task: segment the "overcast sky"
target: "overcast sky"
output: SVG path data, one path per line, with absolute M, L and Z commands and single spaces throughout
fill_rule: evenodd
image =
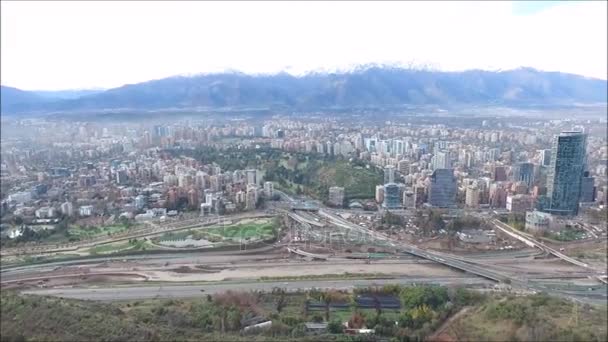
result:
M 568 72 L 603 79 L 607 79 L 607 1 L 577 2 L 435 2 L 287 2 L 129 2 L 109 1 L 87 2 L 63 2 L 1 1 L 1 84 L 26 89 L 67 89 L 101 87 L 107 88 L 175 75 L 236 69 L 247 72 L 275 72 L 282 70 L 297 74 L 310 70 L 343 68 L 370 62 L 395 62 L 431 65 L 439 70 L 492 69 L 509 69 L 526 66 L 543 70 Z

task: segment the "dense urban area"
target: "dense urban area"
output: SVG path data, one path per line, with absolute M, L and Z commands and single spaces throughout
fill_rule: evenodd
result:
M 536 113 L 528 115 L 453 114 L 437 109 L 431 113 L 406 110 L 377 115 L 366 111 L 268 114 L 240 113 L 152 116 L 150 120 L 106 120 L 102 117 L 54 116 L 32 118 L 2 117 L 1 196 L 2 316 L 31 317 L 31 324 L 2 319 L 3 339 L 80 340 L 106 336 L 108 340 L 224 339 L 235 340 L 283 340 L 287 339 L 372 340 L 380 339 L 452 341 L 459 340 L 606 340 L 606 247 L 608 187 L 608 153 L 605 117 L 546 119 Z

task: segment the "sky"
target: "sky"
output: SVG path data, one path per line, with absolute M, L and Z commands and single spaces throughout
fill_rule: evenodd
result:
M 315 1 L 281 2 L 183 2 L 105 1 L 67 2 L 1 1 L 1 84 L 28 90 L 49 90 L 95 88 L 108 88 L 171 76 L 234 70 L 250 73 L 273 73 L 283 70 L 295 75 L 314 70 L 346 70 L 358 64 L 375 63 L 398 63 L 406 65 L 425 66 L 448 71 L 475 69 L 493 70 L 532 67 L 540 70 L 565 72 L 603 79 L 607 78 L 607 1 L 573 2 L 546 1 L 430 2 L 320 2 Z

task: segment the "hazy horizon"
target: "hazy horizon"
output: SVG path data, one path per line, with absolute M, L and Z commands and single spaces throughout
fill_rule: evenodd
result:
M 425 65 L 440 71 L 489 70 L 507 70 L 528 67 L 544 71 L 567 73 L 607 80 L 606 2 L 451 2 L 322 2 L 265 3 L 173 2 L 8 2 L 2 1 L 2 85 L 36 91 L 101 88 L 105 89 L 179 75 L 214 73 L 229 70 L 237 70 L 247 74 L 287 72 L 296 75 L 317 70 L 349 69 L 356 65 L 382 63 Z
M 318 73 L 322 74 L 337 73 L 346 73 L 355 72 L 358 70 L 364 70 L 370 67 L 394 67 L 402 69 L 406 69 L 437 72 L 461 72 L 476 71 L 499 72 L 514 71 L 520 69 L 533 69 L 540 72 L 555 72 L 564 73 L 559 71 L 544 70 L 523 66 L 511 69 L 485 70 L 476 68 L 461 70 L 441 70 L 422 65 L 414 65 L 394 64 L 386 63 L 382 64 L 378 63 L 367 63 L 340 68 L 328 69 L 322 69 L 322 68 L 295 73 L 288 70 L 279 70 L 271 72 L 248 72 L 240 70 L 229 69 L 207 72 L 198 72 L 178 74 L 155 79 L 149 79 L 122 84 L 114 87 L 101 87 L 97 86 L 77 88 L 45 89 L 28 89 L 15 87 L 10 84 L 0 84 L 3 86 L 16 88 L 22 90 L 33 92 L 50 92 L 73 91 L 103 91 L 111 89 L 118 88 L 129 85 L 155 81 L 167 78 L 180 77 L 193 77 L 218 74 L 242 74 L 252 76 L 271 76 L 286 73 L 295 77 L 304 77 L 307 75 Z M 577 75 L 579 76 L 591 79 L 606 80 L 582 75 Z

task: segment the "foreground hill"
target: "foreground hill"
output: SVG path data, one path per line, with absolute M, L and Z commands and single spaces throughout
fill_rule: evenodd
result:
M 73 99 L 42 99 L 38 96 L 24 96 L 29 92 L 16 93 L 14 88 L 2 87 L 2 113 L 15 113 L 37 111 L 56 111 L 122 109 L 152 110 L 157 109 L 203 107 L 207 108 L 270 107 L 307 109 L 335 107 L 386 106 L 410 104 L 500 104 L 511 105 L 540 104 L 547 105 L 607 102 L 607 81 L 554 72 L 543 72 L 528 68 L 496 72 L 475 70 L 460 72 L 445 72 L 374 66 L 343 73 L 313 73 L 298 77 L 283 73 L 272 75 L 249 75 L 241 73 L 222 73 L 185 77 L 173 77 L 114 88 L 96 94 L 86 95 Z
M 152 299 L 140 301 L 106 303 L 16 294 L 13 290 L 1 291 L 1 341 L 199 341 L 203 340 L 220 341 L 445 341 L 606 341 L 606 306 L 576 305 L 572 302 L 541 294 L 519 297 L 502 294 L 486 295 L 466 290 L 433 286 L 400 287 L 393 284 L 382 287 L 360 288 L 353 294 L 334 290 L 287 293 L 277 288 L 271 293 L 229 292 L 188 299 Z M 375 329 L 373 334 L 349 338 L 343 328 L 346 321 L 352 329 L 366 328 Z M 324 322 L 328 324 L 322 335 L 312 335 L 306 328 L 306 322 Z M 271 320 L 271 327 L 246 331 L 245 327 Z M 373 298 L 382 298 L 376 305 Z

